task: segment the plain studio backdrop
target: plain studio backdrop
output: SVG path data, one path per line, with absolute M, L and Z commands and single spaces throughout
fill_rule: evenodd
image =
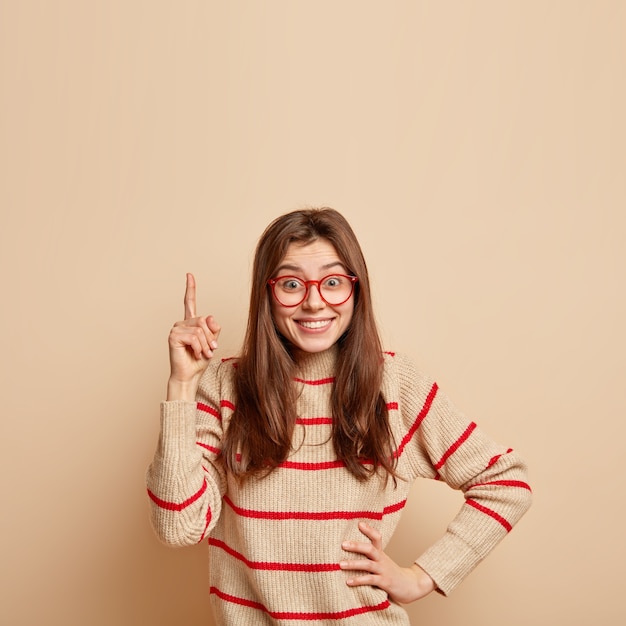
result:
M 223 325 L 220 356 L 235 353 L 244 334 L 253 248 L 265 224 L 281 213 L 306 206 L 330 205 L 346 214 L 362 244 L 371 270 L 377 313 L 387 348 L 408 353 L 433 377 L 462 410 L 501 443 L 515 448 L 530 464 L 535 507 L 449 599 L 433 595 L 409 608 L 413 623 L 479 626 L 623 625 L 624 503 L 625 374 L 626 2 L 616 1 L 330 1 L 0 0 L 0 172 L 1 348 L 2 352 L 0 624 L 8 626 L 210 625 L 206 545 L 176 550 L 159 545 L 149 526 L 144 474 L 156 446 L 159 407 L 168 374 L 166 334 L 181 315 L 186 271 L 197 274 L 200 313 L 213 313 Z M 417 483 L 389 551 L 406 565 L 441 534 L 463 499 L 441 484 Z

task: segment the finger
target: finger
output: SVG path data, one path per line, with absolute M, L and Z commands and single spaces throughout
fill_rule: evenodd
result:
M 364 522 L 359 522 L 359 530 L 366 536 L 371 540 L 373 546 L 378 550 L 382 550 L 382 534 L 377 530 Z
M 203 317 L 197 318 L 197 323 L 204 333 L 204 338 L 207 345 L 210 350 L 214 350 L 218 348 L 217 338 L 219 335 L 220 327 L 213 319 L 211 315 L 205 318 Z M 212 357 L 212 352 L 208 355 Z
M 383 550 L 383 537 L 379 530 L 377 530 L 365 522 L 359 522 L 359 530 L 371 541 L 375 548 L 379 550 Z
M 169 344 L 173 348 L 180 346 L 186 347 L 193 353 L 197 360 L 204 358 L 208 359 L 214 356 L 209 346 L 204 330 L 196 326 L 175 326 L 170 333 Z
M 202 357 L 209 359 L 213 356 L 212 350 L 211 349 L 209 337 L 207 335 L 208 329 L 200 327 L 195 327 L 192 331 L 194 338 L 197 342 L 198 347 L 199 345 L 200 352 L 196 352 L 196 356 L 199 360 Z
M 188 343 L 187 344 L 192 351 L 197 361 L 201 360 L 204 356 L 204 349 L 201 340 L 198 335 L 190 335 L 188 339 Z
M 221 329 L 220 325 L 216 322 L 213 316 L 207 316 L 204 320 L 208 329 L 213 335 L 213 341 L 209 343 L 213 349 L 217 349 L 217 342 Z
M 381 581 L 381 577 L 375 574 L 367 574 L 363 575 L 351 577 L 346 580 L 346 584 L 349 586 L 361 586 L 380 587 Z
M 186 287 L 184 300 L 185 320 L 193 318 L 196 316 L 196 287 L 194 275 L 188 272 L 186 275 Z
M 342 543 L 342 547 L 345 551 L 361 554 L 368 557 L 370 559 L 375 559 L 378 555 L 378 551 L 371 543 L 353 542 L 346 541 Z
M 339 563 L 340 568 L 343 570 L 351 570 L 355 571 L 368 572 L 373 574 L 380 572 L 380 565 L 378 562 L 367 559 L 356 559 L 354 560 L 344 560 Z
M 180 343 L 184 345 L 188 343 L 184 336 L 195 335 L 199 340 L 204 354 L 207 359 L 213 356 L 212 350 L 217 349 L 216 335 L 209 328 L 204 317 L 197 317 L 187 320 L 179 321 L 175 323 L 170 334 L 170 345 L 174 346 Z

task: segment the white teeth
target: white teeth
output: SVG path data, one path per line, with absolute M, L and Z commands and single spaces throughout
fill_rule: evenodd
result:
M 299 324 L 306 328 L 313 329 L 317 329 L 322 328 L 330 324 L 330 320 L 321 320 L 319 321 L 298 321 Z

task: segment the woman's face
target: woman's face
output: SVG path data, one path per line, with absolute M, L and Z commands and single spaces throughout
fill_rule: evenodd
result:
M 332 347 L 345 332 L 351 321 L 354 309 L 354 293 L 341 305 L 330 305 L 321 298 L 317 285 L 310 285 L 306 297 L 299 305 L 291 307 L 282 306 L 275 297 L 271 296 L 271 310 L 276 327 L 295 349 L 308 353 L 320 352 Z M 348 274 L 348 270 L 340 259 L 333 245 L 327 239 L 319 239 L 307 244 L 291 243 L 279 267 L 274 274 L 274 278 L 282 276 L 293 276 L 304 281 L 319 280 L 333 274 Z

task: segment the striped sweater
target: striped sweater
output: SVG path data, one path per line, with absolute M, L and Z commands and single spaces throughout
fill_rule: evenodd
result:
M 210 559 L 210 591 L 213 610 L 219 625 L 262 625 L 301 626 L 305 623 L 369 626 L 409 625 L 407 613 L 379 588 L 346 586 L 345 580 L 355 572 L 341 571 L 339 561 L 358 557 L 341 549 L 343 540 L 365 541 L 356 524 L 362 519 L 380 530 L 386 545 L 399 521 L 411 485 L 417 477 L 441 480 L 464 493 L 463 505 L 443 536 L 414 561 L 432 577 L 441 593 L 448 595 L 509 531 L 531 503 L 524 464 L 511 450 L 497 445 L 453 407 L 436 384 L 416 370 L 409 358 L 386 352 L 382 393 L 388 407 L 399 477 L 396 485 L 377 476 L 359 483 L 336 458 L 331 441 L 330 395 L 337 350 L 332 350 L 306 356 L 293 383 L 299 387 L 298 417 L 290 456 L 267 477 L 249 480 L 241 487 L 224 469 L 219 458 L 222 436 L 235 407 L 233 380 L 237 360 L 212 360 L 201 381 L 196 402 L 164 402 L 161 407 L 161 431 L 155 456 L 146 474 L 153 526 L 159 537 L 169 545 L 188 545 L 208 540 Z

